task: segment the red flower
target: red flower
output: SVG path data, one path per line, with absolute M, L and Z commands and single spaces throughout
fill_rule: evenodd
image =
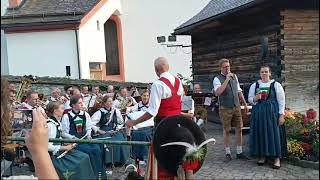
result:
M 301 142 L 301 144 L 306 153 L 307 154 L 311 154 L 312 152 L 312 145 L 311 145 L 307 143 Z
M 194 170 L 199 169 L 200 165 L 200 161 L 198 160 L 194 160 L 196 161 L 188 162 L 183 162 L 183 164 L 182 165 L 185 170 Z

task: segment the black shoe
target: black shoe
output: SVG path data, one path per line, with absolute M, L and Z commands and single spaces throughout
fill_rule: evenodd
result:
M 245 156 L 244 153 L 239 153 L 241 154 L 237 154 L 236 157 L 239 159 L 250 160 L 248 156 L 247 158 L 246 154 Z
M 224 162 L 230 162 L 232 159 L 231 154 L 226 154 Z
M 278 166 L 273 164 L 272 167 L 274 169 L 280 169 L 281 166 Z
M 263 166 L 266 162 L 266 160 L 262 161 L 258 161 L 257 164 L 259 166 Z

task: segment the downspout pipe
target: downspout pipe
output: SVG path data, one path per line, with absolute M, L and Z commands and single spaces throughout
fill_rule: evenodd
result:
M 76 44 L 77 58 L 78 70 L 79 74 L 78 75 L 79 79 L 81 79 L 81 71 L 80 62 L 79 47 L 79 45 L 78 32 L 77 28 L 75 28 L 75 32 Z

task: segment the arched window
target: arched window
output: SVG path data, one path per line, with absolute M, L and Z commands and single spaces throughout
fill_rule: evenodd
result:
M 104 27 L 105 43 L 106 61 L 106 75 L 120 75 L 119 55 L 118 44 L 117 31 L 117 27 L 116 22 L 110 19 L 104 24 Z

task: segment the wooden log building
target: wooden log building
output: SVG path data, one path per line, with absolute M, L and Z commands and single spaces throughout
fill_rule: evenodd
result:
M 271 65 L 273 78 L 282 83 L 285 89 L 287 107 L 297 111 L 304 111 L 310 108 L 319 109 L 319 0 L 212 0 L 205 8 L 189 20 L 174 30 L 174 35 L 191 35 L 192 39 L 192 67 L 194 83 L 200 83 L 204 89 L 210 90 L 213 88 L 212 81 L 214 77 L 220 73 L 218 61 L 222 58 L 227 58 L 231 60 L 231 71 L 237 74 L 240 82 L 245 91 L 246 97 L 251 83 L 259 79 L 259 69 L 262 64 L 267 64 Z

